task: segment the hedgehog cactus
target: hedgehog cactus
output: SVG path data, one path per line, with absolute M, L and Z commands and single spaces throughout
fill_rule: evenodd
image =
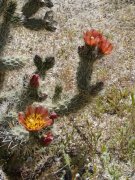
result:
M 95 30 L 91 30 L 84 33 L 84 39 L 85 45 L 80 47 L 78 47 L 78 52 L 80 59 L 79 65 L 78 67 L 76 77 L 77 75 L 77 82 L 78 94 L 77 94 L 72 98 L 71 98 L 69 102 L 62 105 L 58 108 L 55 108 L 55 112 L 62 115 L 73 113 L 79 110 L 88 104 L 93 96 L 97 95 L 102 89 L 104 84 L 102 83 L 104 82 L 97 82 L 96 84 L 92 85 L 90 84 L 93 71 L 93 66 L 96 60 L 97 60 L 103 57 L 103 55 L 105 55 L 110 54 L 113 48 L 112 44 L 99 32 Z

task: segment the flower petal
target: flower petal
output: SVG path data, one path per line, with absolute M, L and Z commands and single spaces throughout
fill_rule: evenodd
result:
M 45 120 L 45 127 L 50 126 L 53 124 L 53 120 L 48 117 L 47 117 L 43 120 Z
M 25 117 L 23 112 L 19 112 L 18 117 L 19 122 L 22 124 L 24 124 Z
M 35 108 L 35 114 L 40 114 L 44 120 L 45 119 L 47 119 L 45 118 L 49 116 L 48 109 L 47 109 L 42 106 L 39 106 Z
M 99 48 L 103 54 L 110 54 L 113 48 L 112 44 L 108 41 L 107 40 L 103 40 L 105 41 L 102 41 L 99 47 Z
M 26 114 L 25 112 L 26 116 L 27 117 L 35 112 L 35 107 L 31 106 L 28 106 L 26 109 Z
M 48 117 L 49 117 L 49 113 L 47 109 L 45 107 L 43 110 L 42 116 L 43 118 Z
M 35 112 L 33 113 L 38 114 L 43 114 L 43 109 L 45 109 L 41 106 L 37 106 L 39 107 L 35 107 Z

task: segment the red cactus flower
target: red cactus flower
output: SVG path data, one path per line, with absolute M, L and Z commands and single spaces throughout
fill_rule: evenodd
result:
M 100 42 L 102 38 L 102 34 L 99 32 L 93 29 L 89 31 L 86 32 L 86 34 L 85 32 L 83 37 L 85 42 L 85 43 L 90 46 L 97 46 L 99 42 Z
M 113 48 L 112 44 L 108 41 L 109 40 L 104 39 L 100 42 L 102 43 L 99 43 L 99 48 L 101 52 L 101 53 L 106 54 L 106 55 L 111 53 Z
M 34 76 L 33 74 L 30 80 L 30 86 L 33 88 L 38 88 L 39 86 L 39 80 L 40 76 L 38 74 L 34 74 Z
M 20 112 L 18 116 L 18 119 L 21 124 L 27 129 L 25 130 L 32 131 L 38 131 L 45 127 L 47 127 L 51 125 L 52 125 L 53 121 L 53 120 L 49 118 L 49 114 L 47 109 L 41 106 L 36 107 L 32 106 L 28 106 L 26 110 L 25 114 Z
M 46 134 L 41 138 L 42 142 L 43 145 L 47 146 L 52 142 L 54 138 L 52 133 L 50 132 L 49 132 Z

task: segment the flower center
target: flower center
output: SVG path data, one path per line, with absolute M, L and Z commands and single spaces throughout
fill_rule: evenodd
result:
M 25 124 L 28 129 L 34 130 L 38 130 L 45 126 L 46 122 L 45 121 L 40 114 L 32 114 L 26 118 Z

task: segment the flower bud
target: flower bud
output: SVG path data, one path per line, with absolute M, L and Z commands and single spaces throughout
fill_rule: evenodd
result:
M 33 74 L 30 80 L 30 86 L 33 88 L 38 88 L 39 86 L 39 78 L 40 78 L 38 74 L 34 74 L 34 76 Z
M 54 138 L 52 133 L 50 132 L 46 133 L 48 134 L 43 135 L 42 139 L 41 137 L 42 143 L 43 145 L 47 146 L 52 142 Z
M 58 118 L 59 116 L 54 112 L 50 113 L 50 114 L 49 118 L 53 120 Z

